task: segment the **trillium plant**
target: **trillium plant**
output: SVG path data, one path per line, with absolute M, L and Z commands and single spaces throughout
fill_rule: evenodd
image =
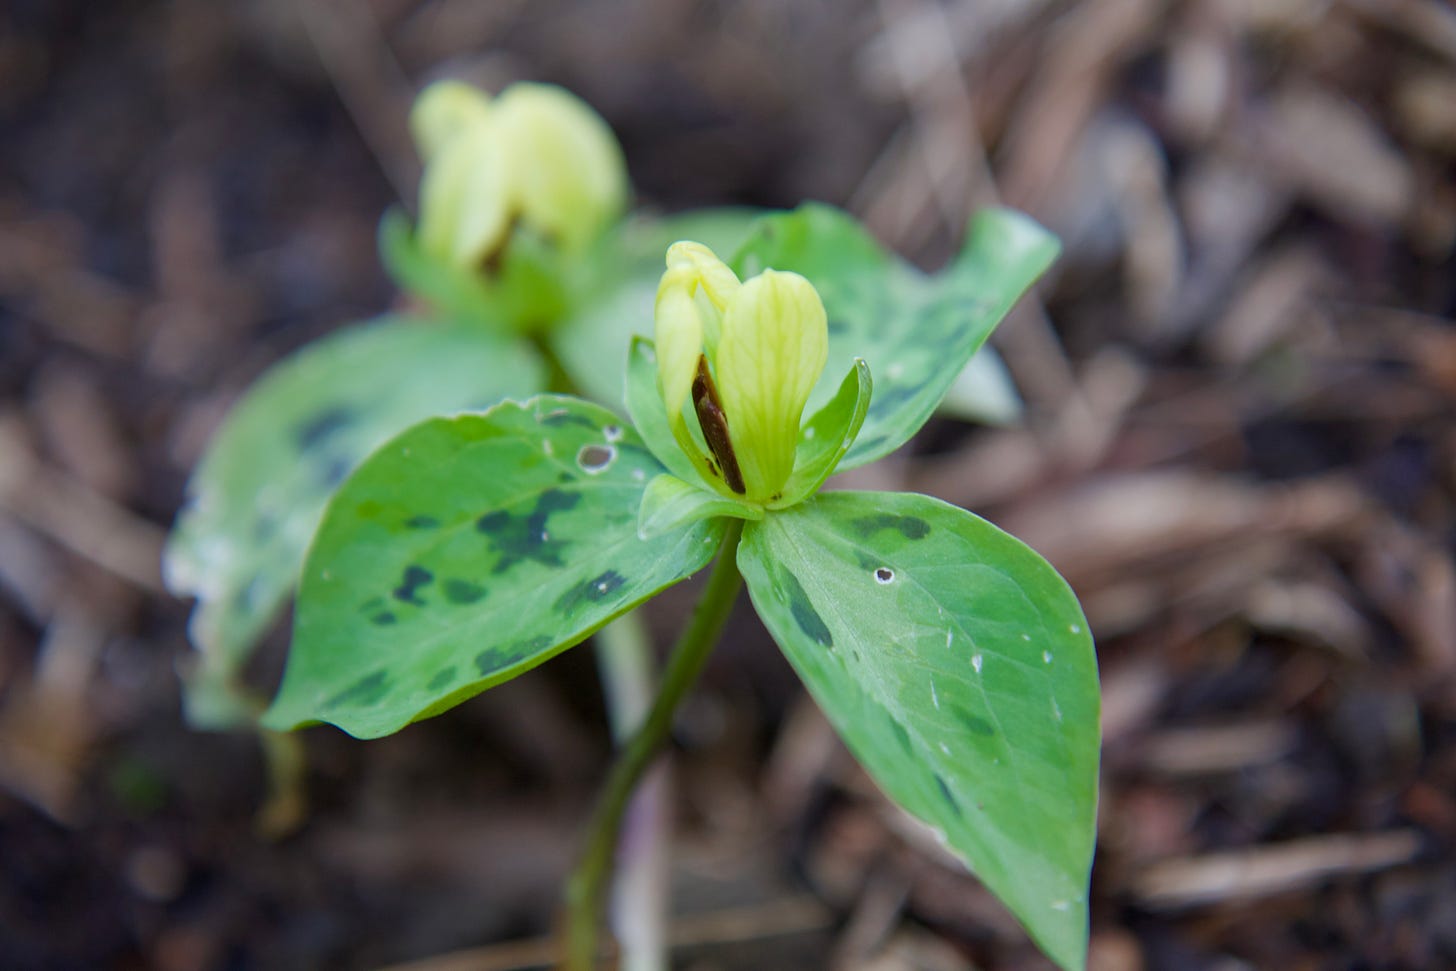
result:
M 849 215 L 819 204 L 784 213 L 709 213 L 653 224 L 618 219 L 626 198 L 619 153 L 601 121 L 559 89 L 517 86 L 493 101 L 459 84 L 427 90 L 414 119 L 426 166 L 418 228 L 391 216 L 382 230 L 386 263 L 428 309 L 420 320 L 387 322 L 339 339 L 348 349 L 290 363 L 241 404 L 198 474 L 169 559 L 180 588 L 201 596 L 192 634 L 215 685 L 230 681 L 281 599 L 298 583 L 293 641 L 282 685 L 260 722 L 274 732 L 326 721 L 362 739 L 385 736 L 534 668 L 676 583 L 709 567 L 698 604 L 667 660 L 651 702 L 608 777 L 566 894 L 565 966 L 592 968 L 623 816 L 638 782 L 666 744 L 675 712 L 716 643 L 740 589 L 844 742 L 887 796 L 926 826 L 1004 902 L 1053 961 L 1070 970 L 1084 967 L 1099 744 L 1097 666 L 1085 619 L 1068 585 L 1032 550 L 976 515 L 921 494 L 824 490 L 827 478 L 895 451 L 927 421 L 997 323 L 1056 255 L 1056 241 L 1026 217 L 996 209 L 973 219 L 961 256 L 930 278 L 885 253 Z

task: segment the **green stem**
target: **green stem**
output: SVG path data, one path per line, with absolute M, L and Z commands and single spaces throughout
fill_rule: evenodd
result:
M 736 564 L 736 552 L 743 525 L 740 520 L 731 519 L 705 591 L 668 661 L 658 693 L 641 727 L 636 731 L 610 772 L 589 825 L 585 851 L 567 886 L 566 970 L 587 971 L 593 969 L 606 888 L 611 874 L 622 817 L 635 787 L 668 738 L 676 708 L 695 681 L 717 640 L 743 582 Z
M 571 395 L 584 397 L 545 334 L 541 333 L 532 333 L 528 339 L 535 349 L 541 356 L 547 370 L 547 384 L 546 391 L 550 393 Z
M 614 875 L 609 893 L 608 927 L 617 940 L 620 956 L 619 971 L 667 971 L 665 927 L 668 895 L 669 777 L 665 759 L 660 759 L 638 784 L 621 823 Z M 642 723 L 652 702 L 656 679 L 649 635 L 640 611 L 632 611 L 614 620 L 595 635 L 596 654 L 614 742 L 624 747 Z

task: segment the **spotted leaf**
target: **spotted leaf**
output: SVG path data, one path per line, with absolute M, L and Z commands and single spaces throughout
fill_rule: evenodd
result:
M 164 564 L 168 586 L 175 594 L 197 598 L 189 632 L 200 656 L 187 681 L 187 715 L 201 727 L 224 727 L 251 718 L 237 696 L 234 678 L 296 584 L 303 557 L 328 498 L 365 455 L 389 437 L 428 416 L 471 408 L 484 408 L 507 395 L 526 395 L 540 389 L 544 372 L 534 352 L 480 332 L 428 322 L 395 319 L 346 330 L 315 343 L 274 367 L 236 404 L 188 484 L 188 500 L 169 539 Z
M 971 220 L 963 253 L 940 274 L 928 277 L 889 255 L 847 214 L 820 204 L 807 204 L 792 212 L 765 217 L 732 262 L 742 278 L 766 268 L 799 272 L 815 286 L 825 306 L 829 323 L 828 373 L 839 374 L 862 357 L 874 374 L 874 393 L 861 431 L 839 467 L 847 469 L 873 461 L 897 449 L 925 423 L 963 368 L 1023 293 L 1050 264 L 1059 250 L 1055 238 L 1026 216 L 1007 210 L 985 210 Z M 835 388 L 822 380 L 810 402 L 811 411 L 832 397 Z
M 806 686 L 861 764 L 894 801 L 924 822 L 1005 902 L 1047 954 L 1068 970 L 1084 967 L 1087 935 L 1087 884 L 1095 833 L 1099 732 L 1099 696 L 1095 656 L 1084 618 L 1071 590 L 1047 563 L 1020 542 L 966 511 L 910 493 L 828 493 L 746 525 L 738 559 L 754 605 Z
M 376 451 L 331 501 L 305 565 L 291 650 L 283 684 L 263 724 L 281 730 L 324 720 L 362 738 L 386 735 L 524 672 L 582 640 L 606 622 L 700 568 L 712 557 L 722 536 L 722 521 L 698 522 L 645 541 L 638 537 L 638 511 L 646 484 L 664 471 L 630 428 L 602 407 L 560 396 L 540 396 L 522 404 L 507 401 L 484 414 L 426 421 Z

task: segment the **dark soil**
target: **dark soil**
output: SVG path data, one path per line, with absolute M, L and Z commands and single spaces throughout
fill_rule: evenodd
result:
M 1028 404 L 1024 422 L 994 430 L 941 421 L 862 481 L 929 492 L 975 509 L 1040 549 L 1074 584 L 1097 637 L 1106 703 L 1101 837 L 1093 883 L 1094 969 L 1432 969 L 1456 967 L 1456 12 L 1440 0 L 1083 0 L 677 3 L 662 0 L 603 2 L 10 0 L 0 13 L 0 963 L 5 969 L 369 969 L 411 960 L 416 971 L 534 966 L 502 944 L 548 933 L 560 878 L 608 753 L 591 656 L 584 649 L 391 739 L 361 744 L 324 728 L 307 733 L 309 817 L 293 836 L 267 840 L 254 825 L 268 787 L 256 739 L 190 732 L 181 717 L 174 666 L 186 656 L 186 607 L 161 591 L 157 557 L 189 471 L 229 403 L 273 360 L 338 325 L 385 311 L 394 297 L 374 257 L 374 225 L 386 206 L 411 201 L 417 172 L 403 120 L 418 84 L 449 72 L 495 88 L 520 77 L 566 83 L 598 107 L 623 137 L 640 204 L 667 210 L 722 202 L 783 207 L 811 197 L 849 207 L 906 257 L 932 268 L 951 253 L 970 209 L 998 199 L 1028 210 L 1064 237 L 1066 257 L 996 338 Z M 678 965 L 684 968 L 1009 969 L 1048 967 L 1003 910 L 886 804 L 839 747 L 746 609 L 681 721 L 675 772 Z M 664 638 L 691 600 L 679 590 L 652 613 Z M 259 661 L 259 686 L 277 676 L 286 639 L 280 629 Z

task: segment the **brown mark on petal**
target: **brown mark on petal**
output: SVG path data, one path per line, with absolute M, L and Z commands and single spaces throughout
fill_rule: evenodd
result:
M 706 358 L 700 354 L 692 390 L 694 406 L 706 443 L 721 469 L 724 480 L 732 491 L 741 495 L 746 492 L 746 487 L 734 453 L 729 434 L 727 418 L 722 409 L 714 382 L 708 368 Z

